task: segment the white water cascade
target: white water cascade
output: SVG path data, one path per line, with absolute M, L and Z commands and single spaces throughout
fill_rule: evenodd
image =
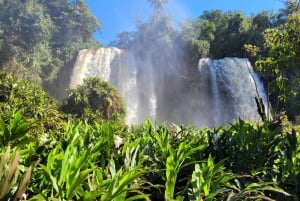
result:
M 254 98 L 257 96 L 261 97 L 266 105 L 266 99 L 264 89 L 262 84 L 253 70 L 250 63 L 247 59 L 235 58 L 225 58 L 217 60 L 207 59 L 201 59 L 198 67 L 200 71 L 204 68 L 208 68 L 210 73 L 211 81 L 212 98 L 214 107 L 213 124 L 215 125 L 219 125 L 234 118 L 239 118 L 256 122 L 260 121 L 260 117 L 257 111 L 257 106 Z
M 111 47 L 112 48 L 100 48 L 96 51 L 84 49 L 79 52 L 72 74 L 70 84 L 70 88 L 74 88 L 77 84 L 81 84 L 84 78 L 95 76 L 109 82 L 115 86 L 125 101 L 127 108 L 127 113 L 126 120 L 128 124 L 135 124 L 140 123 L 148 118 L 159 123 L 166 121 L 181 124 L 192 124 L 198 126 L 217 126 L 224 123 L 228 123 L 237 118 L 258 122 L 261 118 L 258 114 L 255 99 L 258 90 L 259 96 L 265 100 L 263 88 L 260 82 L 247 59 L 233 58 L 227 58 L 218 60 L 206 59 L 201 59 L 197 68 L 190 68 L 187 73 L 186 67 L 181 67 L 182 63 L 176 61 L 176 58 L 171 62 L 160 63 L 156 60 L 151 59 L 151 54 L 141 57 L 138 53 Z M 164 61 L 164 57 L 160 60 Z

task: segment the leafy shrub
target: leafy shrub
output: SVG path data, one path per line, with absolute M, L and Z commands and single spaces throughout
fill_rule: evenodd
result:
M 35 125 L 33 129 L 29 130 L 31 135 L 38 136 L 52 129 L 60 129 L 62 125 L 63 119 L 62 115 L 58 112 L 58 106 L 56 100 L 43 91 L 41 87 L 37 85 L 31 83 L 25 80 L 17 80 L 11 75 L 4 72 L 0 71 L 0 115 L 1 119 L 5 122 L 9 122 L 10 118 L 18 111 L 22 112 L 23 115 L 27 122 Z
M 61 200 L 76 200 L 80 199 L 87 200 L 94 200 L 96 199 L 109 201 L 112 200 L 126 200 L 127 195 L 131 195 L 129 200 L 132 200 L 148 197 L 142 193 L 135 193 L 139 187 L 139 183 L 142 182 L 141 178 L 145 171 L 135 160 L 135 154 L 131 155 L 132 151 L 137 154 L 139 150 L 134 147 L 136 143 L 132 146 L 129 144 L 119 149 L 115 147 L 114 138 L 115 129 L 110 123 L 96 124 L 93 127 L 85 123 L 80 122 L 74 123 L 69 122 L 62 133 L 52 136 L 57 137 L 54 144 L 53 139 L 49 139 L 52 143 L 49 150 L 44 150 L 46 159 L 41 161 L 36 168 L 36 170 L 33 174 L 33 179 L 32 184 L 29 189 L 32 199 L 52 199 L 57 198 Z
M 83 84 L 78 86 L 74 89 L 69 90 L 69 96 L 64 102 L 61 108 L 66 113 L 76 115 L 74 116 L 78 118 L 90 122 L 100 121 L 102 119 L 110 120 L 115 119 L 119 119 L 124 120 L 125 114 L 125 106 L 123 100 L 112 85 L 106 82 L 94 77 L 95 78 L 88 78 L 84 80 Z
M 278 147 L 284 138 L 283 134 L 278 130 L 270 130 L 267 123 L 261 126 L 254 124 L 241 120 L 239 120 L 232 125 L 227 128 L 223 129 L 221 128 L 215 131 L 213 139 L 215 144 L 216 152 L 217 157 L 221 158 L 229 158 L 226 162 L 226 166 L 236 173 L 243 174 L 263 168 L 272 168 L 274 161 L 278 156 L 279 152 Z

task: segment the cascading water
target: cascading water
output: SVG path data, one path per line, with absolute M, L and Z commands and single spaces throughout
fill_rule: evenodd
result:
M 255 100 L 258 89 L 259 96 L 264 98 L 263 88 L 247 59 L 231 58 L 227 58 L 218 60 L 206 59 L 200 59 L 198 69 L 189 67 L 189 73 L 186 73 L 186 67 L 179 66 L 183 64 L 174 59 L 170 62 L 164 62 L 164 58 L 159 59 L 153 59 L 151 54 L 141 56 L 137 51 L 122 50 L 117 48 L 100 48 L 96 51 L 88 50 L 81 50 L 76 61 L 71 78 L 70 87 L 72 88 L 82 83 L 83 79 L 87 77 L 96 76 L 114 85 L 124 99 L 127 107 L 127 115 L 126 120 L 128 124 L 134 124 L 142 122 L 146 119 L 149 118 L 160 123 L 164 121 L 173 122 L 179 124 L 192 124 L 198 126 L 217 126 L 224 123 L 229 123 L 235 118 L 240 118 L 252 121 L 260 121 Z
M 77 84 L 81 84 L 82 83 L 84 78 L 95 76 L 93 77 L 98 77 L 106 81 L 110 80 L 111 69 L 112 63 L 115 60 L 119 60 L 119 58 L 122 52 L 122 50 L 115 48 L 100 48 L 96 51 L 85 49 L 80 51 L 76 62 L 74 68 L 71 78 L 70 84 L 70 88 L 74 88 Z
M 257 111 L 257 106 L 255 101 L 255 97 L 258 96 L 263 98 L 264 102 L 267 102 L 264 94 L 262 85 L 260 81 L 254 73 L 250 63 L 247 59 L 235 58 L 225 58 L 217 60 L 205 59 L 201 59 L 199 63 L 199 68 L 208 67 L 209 69 L 211 80 L 211 85 L 214 109 L 214 125 L 218 125 L 225 122 L 229 122 L 235 118 L 239 118 L 256 122 L 260 121 L 260 117 Z
M 80 51 L 72 74 L 69 88 L 74 88 L 77 84 L 81 84 L 84 78 L 89 77 L 98 77 L 101 79 L 109 82 L 116 86 L 121 93 L 121 95 L 125 100 L 127 108 L 127 112 L 126 121 L 134 123 L 138 122 L 137 119 L 137 112 L 138 104 L 136 99 L 137 95 L 137 82 L 136 77 L 137 71 L 133 56 L 129 52 L 123 53 L 125 52 L 121 50 L 116 48 L 100 48 L 96 51 L 94 51 L 85 49 Z
M 209 69 L 210 76 L 211 82 L 211 89 L 213 100 L 213 108 L 212 110 L 214 115 L 213 116 L 213 125 L 218 125 L 221 121 L 221 105 L 222 107 L 221 99 L 219 96 L 219 89 L 217 79 L 217 71 L 218 69 L 213 65 L 212 64 L 210 59 L 206 58 L 202 59 L 200 59 L 199 64 L 198 66 L 199 70 L 203 70 L 200 68 L 205 68 L 205 67 Z

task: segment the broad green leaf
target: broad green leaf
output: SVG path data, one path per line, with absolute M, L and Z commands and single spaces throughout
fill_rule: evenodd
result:
M 47 166 L 46 166 L 42 164 L 40 164 L 41 169 L 42 169 L 44 174 L 49 177 L 52 182 L 52 185 L 55 190 L 58 194 L 60 193 L 60 189 L 58 185 L 57 179 L 51 174 L 51 170 L 48 169 Z
M 100 195 L 104 193 L 100 190 L 94 190 L 96 191 L 85 192 L 82 199 L 84 201 L 93 201 L 97 199 L 95 198 L 102 196 Z
M 88 174 L 92 172 L 94 170 L 92 169 L 85 169 L 87 170 L 78 171 L 79 174 L 74 175 L 74 176 L 71 181 L 70 187 L 65 190 L 67 190 L 66 195 L 66 196 L 68 200 L 72 199 L 75 193 L 75 189 L 81 185 L 83 184 L 83 183 L 87 178 Z

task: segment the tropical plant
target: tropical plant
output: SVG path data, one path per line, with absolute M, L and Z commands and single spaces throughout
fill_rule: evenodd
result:
M 285 183 L 288 185 L 287 178 L 293 174 L 292 178 L 296 178 L 298 174 L 290 169 L 291 165 L 290 161 L 294 161 L 293 167 L 297 166 L 298 160 L 296 145 L 297 141 L 296 137 L 290 133 L 291 129 L 281 121 L 283 120 L 276 117 L 270 122 L 265 122 L 261 125 L 253 124 L 241 120 L 237 121 L 232 125 L 226 128 L 220 128 L 213 130 L 211 134 L 209 134 L 210 147 L 215 149 L 210 151 L 215 156 L 216 160 L 226 159 L 224 164 L 226 168 L 232 171 L 238 182 L 233 184 L 240 190 L 236 191 L 233 191 L 236 196 L 241 195 L 246 196 L 247 192 L 250 197 L 253 195 L 266 196 L 273 198 L 284 199 L 279 196 L 287 196 L 285 199 L 293 198 L 291 195 L 295 195 L 295 189 L 288 189 Z M 297 186 L 295 179 L 292 186 Z M 252 187 L 250 189 L 247 187 L 250 183 Z M 267 196 L 266 192 L 266 191 L 270 191 Z
M 141 193 L 138 188 L 139 184 L 135 185 L 136 182 L 144 173 L 142 168 L 137 166 L 128 170 L 127 171 L 122 168 L 117 171 L 116 171 L 114 162 L 112 160 L 109 167 L 109 172 L 110 174 L 108 179 L 102 181 L 103 183 L 97 184 L 101 186 L 101 185 L 105 184 L 106 187 L 101 189 L 101 200 L 106 201 L 121 201 L 138 200 L 143 199 L 148 197 L 148 195 Z M 129 193 L 135 193 L 128 197 L 127 197 Z
M 102 119 L 110 120 L 115 119 L 119 119 L 124 120 L 125 114 L 125 106 L 123 100 L 113 86 L 107 82 L 103 81 L 95 77 L 84 79 L 82 86 L 81 84 L 74 89 L 70 89 L 68 98 L 64 102 L 61 108 L 65 113 L 74 114 L 77 118 L 91 122 L 99 121 Z
M 287 189 L 290 194 L 295 195 L 299 195 L 300 190 L 299 186 L 300 182 L 300 173 L 299 169 L 300 165 L 300 139 L 299 134 L 297 134 L 295 130 L 291 130 L 293 131 L 287 133 L 285 139 L 283 139 L 283 143 L 282 144 L 279 148 L 280 149 L 280 153 L 279 158 L 275 161 L 276 166 L 274 166 L 276 172 L 278 173 L 277 176 L 278 183 L 281 184 L 284 189 Z
M 165 125 L 155 128 L 150 121 L 146 121 L 140 131 L 132 131 L 141 138 L 140 144 L 144 150 L 142 153 L 146 156 L 146 160 L 142 164 L 152 170 L 154 170 L 146 174 L 145 178 L 151 185 L 145 192 L 151 192 L 150 199 L 159 200 L 165 199 L 166 200 L 182 200 L 186 193 L 186 189 L 181 187 L 188 184 L 188 179 L 193 170 L 193 166 L 197 161 L 201 159 L 201 156 L 207 146 L 206 137 L 207 136 L 198 134 L 205 134 L 201 132 L 197 132 L 192 128 L 186 128 L 180 127 L 174 124 L 172 129 L 169 130 Z
M 0 116 L 3 122 L 8 123 L 13 115 L 19 111 L 26 120 L 33 128 L 28 131 L 33 136 L 38 136 L 52 129 L 59 129 L 62 127 L 63 117 L 59 112 L 57 103 L 55 99 L 51 97 L 39 86 L 31 83 L 25 80 L 19 80 L 14 78 L 13 76 L 2 71 L 0 71 L 0 109 L 1 111 Z M 20 113 L 18 116 L 19 121 L 21 117 Z
M 256 62 L 257 67 L 263 74 L 268 83 L 269 88 L 273 94 L 275 109 L 279 110 L 282 108 L 288 109 L 287 112 L 290 117 L 295 117 L 299 113 L 298 100 L 298 96 L 296 100 L 294 97 L 298 95 L 299 87 L 299 75 L 300 51 L 299 53 L 300 45 L 300 39 L 299 35 L 300 31 L 300 14 L 293 14 L 288 16 L 284 24 L 277 27 L 271 29 L 267 29 L 264 34 L 265 44 L 269 49 L 269 53 L 267 57 L 263 58 Z
M 211 144 L 213 144 L 215 148 L 215 155 L 219 161 L 219 159 L 228 158 L 224 164 L 229 168 L 235 173 L 241 174 L 253 172 L 253 173 L 257 170 L 262 170 L 262 168 L 272 169 L 274 162 L 278 157 L 279 152 L 278 148 L 281 144 L 285 136 L 279 128 L 274 130 L 270 129 L 271 126 L 267 123 L 260 125 L 250 123 L 240 119 L 232 124 L 232 125 L 227 128 L 220 128 L 213 131 L 211 135 Z
M 225 168 L 223 165 L 225 158 L 216 164 L 215 165 L 214 160 L 210 154 L 208 159 L 199 164 L 195 164 L 195 169 L 192 174 L 191 183 L 191 187 L 189 190 L 189 198 L 191 201 L 208 200 L 220 199 L 224 199 L 229 195 L 227 194 L 233 190 L 233 185 L 228 182 L 234 179 L 233 174 L 229 172 L 225 172 Z
M 141 177 L 145 171 L 143 167 L 139 165 L 136 159 L 139 149 L 134 148 L 137 144 L 133 142 L 133 146 L 126 144 L 126 150 L 118 150 L 114 142 L 114 136 L 115 132 L 109 123 L 100 125 L 96 123 L 93 128 L 89 125 L 78 122 L 73 125 L 70 121 L 66 126 L 65 131 L 61 133 L 56 133 L 56 143 L 51 145 L 49 152 L 46 155 L 46 159 L 41 159 L 34 174 L 33 184 L 29 188 L 30 194 L 32 195 L 31 200 L 55 199 L 62 200 L 78 199 L 89 200 L 93 200 L 97 199 L 104 200 L 126 200 L 130 194 L 129 200 L 134 200 L 148 197 L 138 189 L 142 183 Z
M 27 135 L 31 128 L 31 126 L 23 120 L 23 116 L 19 110 L 9 121 L 9 122 L 8 126 L 4 121 L 0 119 L 0 148 L 9 146 L 13 148 L 16 147 L 20 148 L 23 147 L 29 143 L 35 141 L 35 138 L 32 137 Z
M 177 180 L 177 177 L 180 171 L 185 167 L 190 165 L 194 163 L 196 163 L 196 161 L 192 161 L 187 163 L 186 160 L 190 159 L 191 156 L 198 152 L 202 151 L 206 148 L 206 144 L 201 144 L 195 147 L 192 146 L 194 142 L 188 142 L 190 143 L 182 142 L 179 145 L 178 150 L 176 151 L 172 148 L 170 144 L 168 144 L 167 148 L 169 153 L 166 162 L 166 174 L 165 195 L 165 200 L 170 201 L 174 199 L 175 193 L 175 188 Z M 179 197 L 174 200 L 182 200 Z
M 18 151 L 17 151 L 13 154 L 12 158 L 10 158 L 11 150 L 9 146 L 8 145 L 7 149 L 4 154 L 1 154 L 0 161 L 0 199 L 1 201 L 12 200 L 16 201 L 17 200 L 21 200 L 28 184 L 30 179 L 31 173 L 31 169 L 29 168 L 25 168 L 25 170 L 22 179 L 17 172 L 19 172 L 18 168 L 19 168 L 20 155 Z
M 232 191 L 228 196 L 227 200 L 231 201 L 235 200 L 239 201 L 246 200 L 269 200 L 274 201 L 279 199 L 273 199 L 270 195 L 271 193 L 271 196 L 274 192 L 285 196 L 283 199 L 287 200 L 285 199 L 293 198 L 291 195 L 282 189 L 277 186 L 276 183 L 272 182 L 252 182 L 245 185 L 243 185 L 238 181 L 240 180 L 236 180 L 236 184 L 237 188 L 236 191 Z M 297 199 L 295 196 L 294 198 Z

